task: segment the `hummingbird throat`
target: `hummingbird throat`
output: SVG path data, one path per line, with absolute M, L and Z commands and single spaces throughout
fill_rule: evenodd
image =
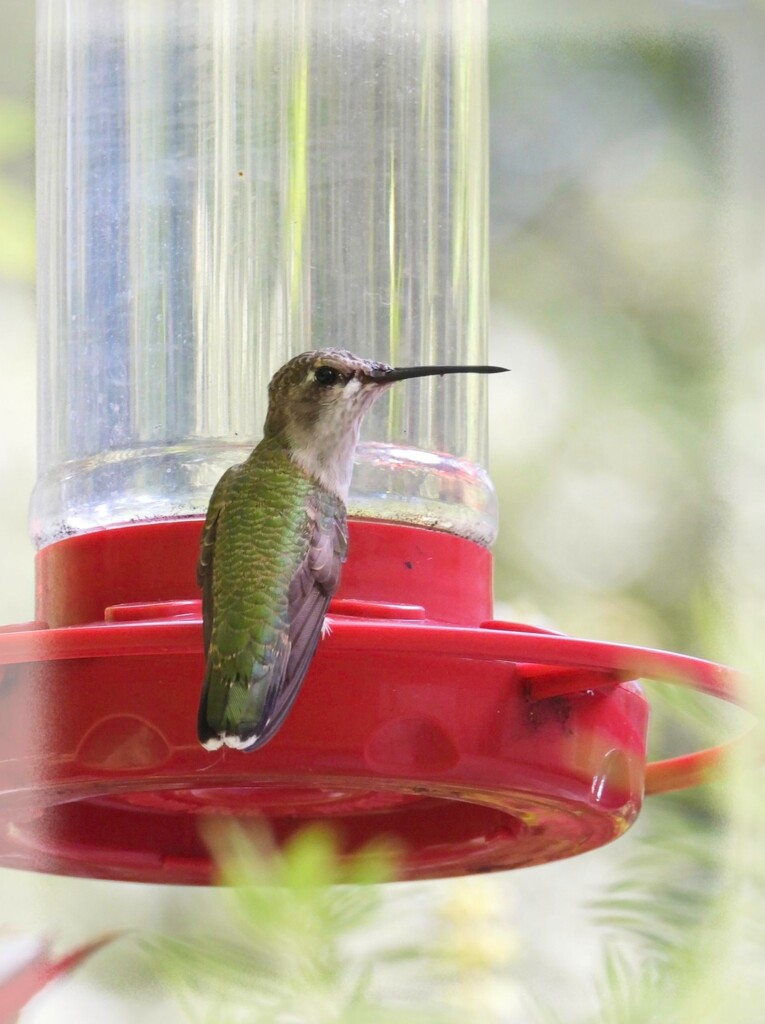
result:
M 291 423 L 288 433 L 291 458 L 309 477 L 347 504 L 355 453 L 359 438 L 361 423 L 364 415 L 373 403 L 387 388 L 377 385 L 364 387 L 360 382 L 350 381 L 335 402 L 325 404 L 312 424 Z

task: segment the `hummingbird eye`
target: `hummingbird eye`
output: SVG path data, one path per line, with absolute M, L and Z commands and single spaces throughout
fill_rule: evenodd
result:
M 315 381 L 322 386 L 327 387 L 336 384 L 341 378 L 339 371 L 329 366 L 320 366 L 315 372 Z

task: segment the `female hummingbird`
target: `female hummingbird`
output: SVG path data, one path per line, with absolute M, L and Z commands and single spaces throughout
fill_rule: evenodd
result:
M 486 366 L 442 366 L 399 368 L 361 358 L 347 351 L 329 348 L 305 353 L 290 360 L 272 377 L 263 438 L 244 463 L 228 468 L 213 491 L 204 525 L 196 578 L 202 594 L 206 670 L 198 714 L 198 737 L 205 748 L 213 750 L 225 745 L 241 750 L 256 750 L 275 736 L 295 700 L 317 646 L 329 602 L 337 588 L 347 552 L 346 504 L 361 421 L 373 402 L 395 382 L 409 378 L 456 373 L 495 373 L 505 368 Z

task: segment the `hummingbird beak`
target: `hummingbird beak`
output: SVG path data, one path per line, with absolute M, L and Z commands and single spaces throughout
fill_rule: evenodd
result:
M 444 365 L 440 366 L 414 367 L 396 367 L 370 373 L 369 378 L 372 383 L 387 384 L 407 379 L 429 376 L 442 376 L 448 374 L 475 373 L 488 374 L 492 373 L 507 372 L 507 368 L 492 366 L 454 365 Z

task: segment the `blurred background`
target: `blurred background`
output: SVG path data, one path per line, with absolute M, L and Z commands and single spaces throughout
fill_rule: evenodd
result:
M 490 386 L 490 472 L 500 499 L 500 537 L 494 549 L 496 617 L 534 622 L 577 635 L 667 648 L 738 665 L 758 678 L 765 597 L 765 311 L 763 221 L 765 209 L 765 5 L 731 0 L 657 0 L 636 5 L 616 0 L 494 0 L 490 5 L 491 201 L 491 360 L 513 368 Z M 752 909 L 762 897 L 760 769 L 746 762 L 729 780 L 686 795 L 651 799 L 633 831 L 609 848 L 560 864 L 489 878 L 390 887 L 366 940 L 432 944 L 439 933 L 474 936 L 450 964 L 477 982 L 460 990 L 478 1019 L 504 1021 L 721 1020 L 761 1021 L 765 1010 L 761 925 Z M 34 160 L 33 147 L 34 3 L 0 0 L 0 352 L 0 517 L 3 527 L 0 623 L 27 621 L 33 614 L 33 549 L 28 539 L 27 508 L 35 476 Z M 62 879 L 1 871 L 0 929 L 50 935 L 60 949 L 117 927 L 172 935 L 225 930 L 230 909 L 226 893 Z M 124 940 L 70 980 L 38 998 L 22 1019 L 27 1022 L 266 1019 L 220 1015 L 196 1019 L 138 941 Z M 722 738 L 735 728 L 715 706 L 655 688 L 652 745 L 661 751 Z M 381 992 L 416 996 L 423 980 L 402 980 L 386 967 L 375 981 Z M 431 977 L 424 1000 L 441 990 Z

